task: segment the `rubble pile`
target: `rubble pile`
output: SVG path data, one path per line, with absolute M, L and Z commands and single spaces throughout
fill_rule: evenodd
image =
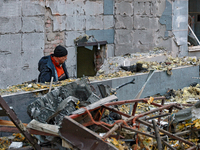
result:
M 130 71 L 128 72 L 123 69 L 122 70 L 122 66 L 135 66 L 138 64 L 142 64 L 142 67 L 146 69 L 141 71 L 143 72 L 147 72 L 149 70 L 162 70 L 167 72 L 168 70 L 172 70 L 172 68 L 189 65 L 199 65 L 200 60 L 196 57 L 181 57 L 183 58 L 177 57 L 175 58 L 169 55 L 161 53 L 157 56 L 156 54 L 155 56 L 152 54 L 146 54 L 143 56 L 140 55 L 142 54 L 135 55 L 137 54 L 133 54 L 126 56 L 121 56 L 109 58 L 106 60 L 105 61 L 101 68 L 97 73 L 97 76 L 94 77 L 94 79 L 98 79 L 98 78 L 102 79 L 106 79 L 116 77 L 135 75 L 134 74 L 139 71 L 130 72 L 132 71 Z M 161 57 L 159 58 L 154 58 L 156 57 Z M 150 59 L 148 62 L 148 58 Z M 157 61 L 154 60 L 158 59 L 157 60 Z M 91 77 L 90 80 L 92 79 Z
M 91 81 L 94 81 L 110 79 L 119 77 L 132 76 L 139 72 L 134 71 L 126 71 L 119 66 L 132 66 L 138 64 L 142 64 L 142 68 L 144 68 L 143 70 L 139 71 L 140 72 L 149 72 L 149 70 L 160 70 L 167 71 L 165 72 L 169 75 L 173 75 L 172 74 L 171 70 L 176 67 L 184 66 L 189 65 L 199 65 L 200 60 L 198 58 L 194 57 L 185 57 L 181 58 L 177 57 L 175 58 L 162 52 L 156 52 L 158 53 L 153 52 L 155 53 L 145 53 L 131 54 L 123 56 L 108 58 L 104 63 L 101 68 L 97 73 L 96 76 L 90 77 L 87 78 Z M 5 89 L 0 89 L 0 95 L 4 95 L 8 94 L 21 92 L 28 91 L 34 91 L 39 90 L 48 89 L 50 85 L 50 83 L 40 84 L 42 83 L 37 83 L 36 80 L 34 81 L 27 82 L 17 85 L 13 85 L 9 86 Z M 67 80 L 57 82 L 52 85 L 53 87 L 57 87 L 65 85 L 68 83 L 76 81 L 78 79 L 65 79 Z M 154 58 L 158 60 L 156 61 L 152 61 L 155 59 Z M 154 57 L 158 57 L 160 58 L 156 58 Z
M 199 97 L 200 85 L 196 83 L 191 84 L 191 86 L 178 90 L 169 89 L 165 95 L 166 96 L 159 95 L 152 97 L 132 100 L 118 101 L 116 95 L 111 95 L 102 99 L 95 95 L 91 90 L 87 80 L 88 79 L 84 78 L 56 88 L 50 92 L 39 98 L 28 106 L 27 109 L 28 113 L 33 120 L 28 124 L 27 128 L 37 130 L 41 128 L 43 132 L 51 133 L 53 136 L 39 135 L 34 136 L 42 143 L 48 143 L 55 148 L 63 147 L 63 142 L 68 144 L 64 148 L 77 149 L 89 149 L 97 143 L 96 147 L 107 147 L 104 149 L 134 150 L 173 149 L 187 149 L 198 148 L 199 142 L 200 118 L 199 112 L 200 104 Z M 56 130 L 54 131 L 47 128 L 45 129 L 48 125 L 55 126 Z M 158 125 L 154 126 L 153 121 Z M 83 140 L 87 138 L 87 142 Z M 130 106 L 133 106 L 132 111 Z

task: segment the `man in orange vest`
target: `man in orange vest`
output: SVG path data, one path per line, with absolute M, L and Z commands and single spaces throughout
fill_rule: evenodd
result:
M 45 82 L 50 82 L 52 77 L 54 82 L 64 80 L 69 78 L 67 70 L 65 63 L 65 62 L 67 59 L 68 52 L 66 48 L 60 45 L 58 45 L 55 49 L 53 54 L 49 55 L 50 56 L 45 56 L 40 59 L 38 65 L 38 69 L 40 73 L 38 77 L 38 82 L 44 83 Z

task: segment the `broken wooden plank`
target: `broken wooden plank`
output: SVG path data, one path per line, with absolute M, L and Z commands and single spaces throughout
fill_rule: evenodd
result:
M 97 107 L 101 106 L 111 101 L 119 99 L 116 97 L 118 96 L 112 95 L 110 96 L 109 96 L 98 101 L 91 104 L 87 106 L 86 107 L 87 110 L 91 110 L 96 108 Z M 71 113 L 74 115 L 77 114 L 82 114 L 86 112 L 87 111 L 83 108 L 81 108 Z
M 46 124 L 42 123 L 34 119 L 27 125 L 27 129 L 28 128 L 40 131 L 51 134 L 56 136 L 60 135 L 58 134 L 59 128 L 60 127 L 56 125 Z

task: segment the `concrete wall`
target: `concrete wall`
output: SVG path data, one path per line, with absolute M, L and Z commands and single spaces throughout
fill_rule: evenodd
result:
M 38 74 L 37 67 L 38 60 L 44 55 L 50 54 L 58 44 L 62 44 L 68 49 L 69 53 L 67 64 L 69 75 L 72 76 L 76 73 L 76 48 L 73 40 L 83 34 L 92 35 L 99 41 L 104 40 L 108 41 L 107 48 L 107 56 L 109 57 L 122 55 L 127 53 L 146 52 L 157 47 L 163 48 L 171 52 L 174 56 L 179 55 L 186 55 L 187 48 L 185 35 L 186 24 L 182 24 L 180 28 L 175 26 L 179 15 L 183 16 L 187 15 L 185 10 L 187 6 L 187 1 L 182 0 L 177 0 L 173 1 L 169 0 L 74 0 L 8 0 L 0 1 L 0 72 L 1 76 L 0 83 L 0 88 L 4 88 L 9 85 L 13 85 L 32 80 L 37 78 Z M 185 9 L 176 10 L 177 6 Z

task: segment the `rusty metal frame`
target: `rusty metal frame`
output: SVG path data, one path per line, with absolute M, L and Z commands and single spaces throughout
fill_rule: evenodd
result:
M 158 138 L 160 131 L 172 139 L 178 140 L 190 146 L 189 150 L 197 149 L 199 147 L 191 142 L 186 140 L 179 136 L 185 134 L 190 131 L 186 131 L 178 134 L 173 134 L 154 125 L 154 127 L 151 123 L 147 122 L 150 119 L 158 118 L 158 121 L 153 124 L 160 124 L 161 117 L 169 115 L 172 111 L 173 108 L 182 109 L 182 105 L 175 103 L 165 105 L 165 97 L 155 97 L 154 100 L 161 100 L 161 104 L 156 104 L 158 103 L 153 102 L 149 105 L 152 105 L 158 107 L 149 111 L 138 114 L 136 114 L 138 103 L 148 103 L 149 98 L 137 99 L 120 101 L 110 102 L 96 107 L 90 110 L 84 107 L 82 108 L 86 110 L 81 113 L 79 113 L 64 117 L 62 124 L 59 130 L 59 134 L 61 138 L 69 142 L 73 145 L 79 148 L 84 149 L 100 149 L 103 147 L 107 149 L 115 150 L 116 148 L 105 140 L 108 138 L 114 136 L 118 139 L 122 139 L 124 138 L 120 133 L 122 128 L 135 132 L 136 134 L 140 134 L 159 140 L 159 149 L 161 149 L 161 142 L 169 148 L 173 150 L 174 149 L 166 140 L 165 142 L 165 137 Z M 1 96 L 0 98 L 0 106 L 5 110 L 9 117 L 16 127 L 10 128 L 12 127 L 6 127 L 0 126 L 0 130 L 4 131 L 8 130 L 13 131 L 17 131 L 21 132 L 35 149 L 39 150 L 41 148 L 30 134 L 47 135 L 51 135 L 42 132 L 31 129 L 26 129 L 26 128 L 17 117 L 15 113 L 9 108 L 7 104 Z M 114 112 L 122 116 L 126 117 L 126 119 L 116 120 L 114 124 L 109 124 L 101 121 L 101 117 L 106 109 L 110 111 Z M 134 108 L 131 115 L 121 112 L 112 106 L 127 104 L 132 105 L 134 102 Z M 97 134 L 91 130 L 85 128 L 92 125 L 96 125 L 102 128 L 107 132 L 101 137 Z M 146 133 L 139 131 L 139 125 L 142 124 L 156 130 L 156 136 Z M 79 123 L 80 118 L 84 116 L 90 118 L 83 122 Z M 144 117 L 155 112 L 158 112 L 158 115 L 153 117 Z M 161 112 L 165 109 L 169 110 L 169 113 L 164 114 Z M 117 135 L 113 135 L 114 132 Z M 87 139 L 86 141 L 83 139 Z
M 154 102 L 150 104 L 157 107 L 159 107 L 154 109 L 140 114 L 136 114 L 137 106 L 139 102 L 148 103 L 149 98 L 138 99 L 110 102 L 105 104 L 101 106 L 99 106 L 91 110 L 86 110 L 84 113 L 80 114 L 74 114 L 68 117 L 72 118 L 70 119 L 75 119 L 83 115 L 87 114 L 90 118 L 91 120 L 82 124 L 83 126 L 87 126 L 94 125 L 100 126 L 108 131 L 105 134 L 101 139 L 103 140 L 101 141 L 106 141 L 106 138 L 110 137 L 115 132 L 119 129 L 123 128 L 128 129 L 137 133 L 138 134 L 145 134 L 150 137 L 155 138 L 155 136 L 150 135 L 146 133 L 142 133 L 138 130 L 136 128 L 138 127 L 137 123 L 140 123 L 150 127 L 153 129 L 155 128 L 154 126 L 146 121 L 143 120 L 139 118 L 141 118 L 155 112 L 159 112 L 159 115 L 155 117 L 158 118 L 157 124 L 158 123 L 159 125 L 160 121 L 160 117 L 168 115 L 171 113 L 173 108 L 180 109 L 182 109 L 182 105 L 175 103 L 165 105 L 165 97 L 155 97 L 154 100 L 162 100 L 160 104 L 154 103 Z M 113 124 L 108 124 L 104 122 L 100 121 L 100 119 L 105 109 L 112 111 L 128 118 L 124 120 L 118 120 Z M 171 133 L 158 127 L 155 129 L 158 130 L 163 133 L 169 136 L 170 138 L 178 140 L 182 142 L 191 146 L 188 150 L 192 149 L 197 148 L 194 143 L 190 142 L 179 136 Z M 132 112 L 132 115 L 127 114 L 119 111 L 113 107 L 109 106 L 128 104 L 133 104 L 131 103 L 135 103 L 134 108 Z M 162 138 L 161 137 L 161 141 L 167 146 L 171 149 L 173 149 L 173 147 Z M 165 114 L 161 113 L 164 109 L 168 109 L 170 113 Z M 97 111 L 94 118 L 92 116 L 91 112 L 95 112 L 93 111 L 98 110 L 100 111 Z

